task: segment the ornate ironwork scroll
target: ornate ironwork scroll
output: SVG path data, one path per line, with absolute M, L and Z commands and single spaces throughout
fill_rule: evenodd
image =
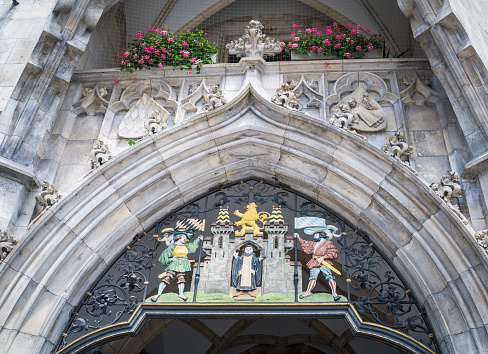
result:
M 286 293 L 279 297 L 274 293 L 268 298 L 269 292 L 259 292 L 249 294 L 250 301 L 277 302 L 306 302 L 309 307 L 313 302 L 334 301 L 330 294 L 330 286 L 318 277 L 317 290 L 300 300 L 296 295 L 306 289 L 310 273 L 305 264 L 311 258 L 300 247 L 295 254 L 293 233 L 288 230 L 288 222 L 291 226 L 295 217 L 311 217 L 323 219 L 332 230 L 335 236 L 331 241 L 339 253 L 332 266 L 340 275 L 335 274 L 338 295 L 335 300 L 352 304 L 364 320 L 405 333 L 435 351 L 437 347 L 426 319 L 425 310 L 419 306 L 412 292 L 395 270 L 374 246 L 367 236 L 349 226 L 344 220 L 317 204 L 283 187 L 255 180 L 250 180 L 221 188 L 168 215 L 145 234 L 139 235 L 127 246 L 118 258 L 91 289 L 73 314 L 70 323 L 60 341 L 58 349 L 95 330 L 123 321 L 127 321 L 141 303 L 180 302 L 187 298 L 187 302 L 211 302 L 216 299 L 228 298 L 228 302 L 236 302 L 244 296 L 230 296 L 217 289 L 231 288 L 230 278 L 216 279 L 224 273 L 215 271 L 229 264 L 229 270 L 236 253 L 241 255 L 244 247 L 251 245 L 262 262 L 268 262 L 267 272 L 273 271 L 273 262 L 282 262 L 280 269 L 288 268 L 287 273 L 278 277 L 289 283 L 282 287 Z M 198 244 L 199 252 L 190 251 L 187 258 L 192 270 L 185 273 L 184 289 L 186 296 L 177 296 L 176 282 L 168 282 L 163 291 L 157 289 L 168 272 L 158 259 L 169 246 L 168 239 L 162 235 L 173 229 L 175 241 L 181 233 L 178 228 L 187 220 L 207 220 L 198 242 L 197 237 L 193 237 L 194 247 Z M 243 233 L 233 226 L 243 214 L 231 212 L 251 207 L 259 209 L 258 213 L 265 213 L 269 216 L 262 219 L 258 232 L 249 227 Z M 301 282 L 293 278 L 293 268 L 299 264 Z M 262 282 L 266 284 L 267 274 L 263 273 Z M 310 236 L 300 235 L 304 239 Z

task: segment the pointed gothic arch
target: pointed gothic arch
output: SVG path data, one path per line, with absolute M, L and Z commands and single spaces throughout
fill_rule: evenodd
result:
M 20 328 L 10 332 L 6 348 L 16 347 L 25 335 L 35 333 L 39 349 L 51 346 L 61 335 L 60 323 L 66 323 L 73 308 L 85 294 L 88 284 L 92 284 L 121 251 L 117 245 L 126 245 L 137 234 L 142 233 L 162 217 L 215 187 L 252 177 L 282 184 L 329 208 L 369 236 L 386 257 L 403 275 L 433 321 L 436 337 L 443 341 L 454 341 L 453 326 L 473 339 L 468 340 L 474 348 L 477 344 L 477 328 L 483 322 L 486 299 L 485 283 L 481 280 L 487 278 L 487 258 L 480 251 L 469 231 L 435 194 L 406 168 L 359 138 L 295 112 L 273 105 L 263 98 L 251 85 L 247 87 L 227 106 L 195 116 L 193 120 L 172 130 L 148 137 L 93 172 L 35 223 L 2 269 L 3 306 L 6 316 L 5 328 Z

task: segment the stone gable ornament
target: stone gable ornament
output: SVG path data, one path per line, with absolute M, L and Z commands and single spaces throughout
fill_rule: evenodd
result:
M 271 97 L 271 101 L 275 104 L 289 109 L 296 110 L 299 108 L 299 95 L 292 91 L 296 88 L 297 82 L 295 81 L 282 84 L 276 91 L 276 94 Z
M 352 126 L 355 130 L 366 132 L 371 132 L 380 131 L 386 128 L 386 115 L 382 108 L 375 99 L 371 97 L 363 87 L 358 87 L 354 92 L 344 98 L 335 106 L 331 109 L 334 115 L 341 115 L 347 112 L 352 114 L 354 119 Z
M 244 36 L 227 44 L 226 47 L 231 55 L 235 55 L 239 58 L 243 57 L 256 58 L 262 58 L 264 55 L 269 56 L 273 56 L 282 52 L 282 42 L 270 38 L 262 33 L 263 26 L 260 21 L 251 20 L 246 28 Z
M 82 92 L 83 97 L 72 105 L 74 112 L 78 114 L 84 113 L 88 115 L 92 115 L 103 114 L 106 112 L 109 102 L 105 99 L 108 95 L 108 91 L 105 87 L 99 88 L 96 86 L 93 88 L 85 88 Z
M 109 150 L 107 146 L 104 142 L 100 140 L 96 140 L 93 144 L 93 146 L 90 154 L 91 162 L 91 168 L 94 169 L 99 167 L 108 161 L 111 157 Z
M 13 248 L 18 242 L 19 241 L 5 231 L 3 232 L 2 233 L 0 229 L 0 263 L 4 260 L 13 249 Z
M 443 175 L 439 183 L 432 183 L 431 188 L 448 206 L 459 218 L 466 226 L 469 222 L 461 212 L 458 205 L 452 205 L 454 198 L 462 198 L 465 194 L 465 189 L 462 189 L 460 183 L 458 175 L 456 171 L 452 171 L 447 175 Z
M 434 106 L 439 100 L 439 92 L 429 87 L 430 85 L 430 78 L 427 76 L 423 76 L 419 78 L 415 72 L 413 77 L 408 77 L 404 78 L 402 82 L 407 87 L 402 91 L 400 93 L 400 97 L 403 103 L 407 106 Z

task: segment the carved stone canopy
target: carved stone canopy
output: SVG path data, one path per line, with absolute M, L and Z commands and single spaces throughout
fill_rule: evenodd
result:
M 238 39 L 230 42 L 225 47 L 230 50 L 228 54 L 235 55 L 239 58 L 244 57 L 257 58 L 261 58 L 265 55 L 272 56 L 281 52 L 281 42 L 275 39 L 271 39 L 262 33 L 263 26 L 260 21 L 251 20 L 245 31 L 246 31 L 245 35 Z

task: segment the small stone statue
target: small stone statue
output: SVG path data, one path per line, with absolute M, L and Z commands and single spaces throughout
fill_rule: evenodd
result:
M 155 134 L 161 131 L 166 128 L 167 128 L 167 124 L 164 120 L 164 116 L 161 112 L 154 110 L 156 111 L 153 111 L 150 118 L 144 124 L 145 128 L 148 132 L 149 135 Z
M 18 240 L 16 239 L 5 231 L 3 232 L 0 231 L 0 262 L 2 262 L 8 255 L 12 250 L 14 246 L 18 243 Z
M 46 210 L 49 207 L 55 204 L 60 199 L 62 195 L 61 194 L 53 185 L 46 181 L 44 181 L 41 185 L 42 190 L 41 191 L 35 198 L 42 208 L 43 208 L 42 211 Z
M 435 191 L 435 192 L 449 207 L 461 220 L 464 224 L 468 224 L 468 221 L 465 217 L 460 211 L 458 205 L 453 205 L 452 203 L 454 198 L 459 198 L 465 196 L 465 189 L 462 189 L 460 183 L 457 172 L 451 171 L 448 175 L 444 175 L 439 183 L 435 183 L 431 185 L 431 189 Z
M 352 113 L 349 112 L 347 108 L 344 104 L 341 104 L 337 106 L 339 109 L 335 111 L 331 119 L 330 120 L 330 124 L 342 129 L 353 132 L 355 133 L 356 131 L 352 129 L 352 125 L 357 122 L 357 118 L 354 117 Z
M 91 168 L 94 169 L 99 167 L 108 161 L 111 157 L 107 146 L 104 142 L 100 140 L 96 140 L 93 145 L 90 156 L 91 158 Z
M 276 91 L 276 94 L 272 96 L 271 100 L 273 103 L 283 107 L 288 108 L 296 111 L 299 107 L 299 95 L 294 93 L 293 91 L 296 87 L 297 83 L 294 81 L 282 84 Z
M 488 229 L 485 229 L 481 231 L 478 231 L 475 235 L 475 237 L 479 245 L 488 253 Z
M 269 56 L 273 56 L 282 52 L 282 42 L 275 40 L 268 37 L 262 33 L 263 26 L 260 21 L 251 20 L 246 28 L 244 36 L 227 44 L 226 47 L 231 55 L 235 55 L 239 58 L 244 57 L 257 58 L 261 58 L 265 55 Z
M 208 86 L 209 92 L 206 94 L 204 94 L 204 110 L 207 111 L 211 111 L 227 103 L 227 101 L 223 95 L 222 90 L 219 89 L 219 85 L 210 85 Z
M 403 133 L 397 132 L 395 135 L 387 138 L 388 143 L 383 146 L 381 150 L 398 160 L 410 166 L 409 157 L 413 150 L 413 146 L 409 145 L 408 144 L 405 139 Z

